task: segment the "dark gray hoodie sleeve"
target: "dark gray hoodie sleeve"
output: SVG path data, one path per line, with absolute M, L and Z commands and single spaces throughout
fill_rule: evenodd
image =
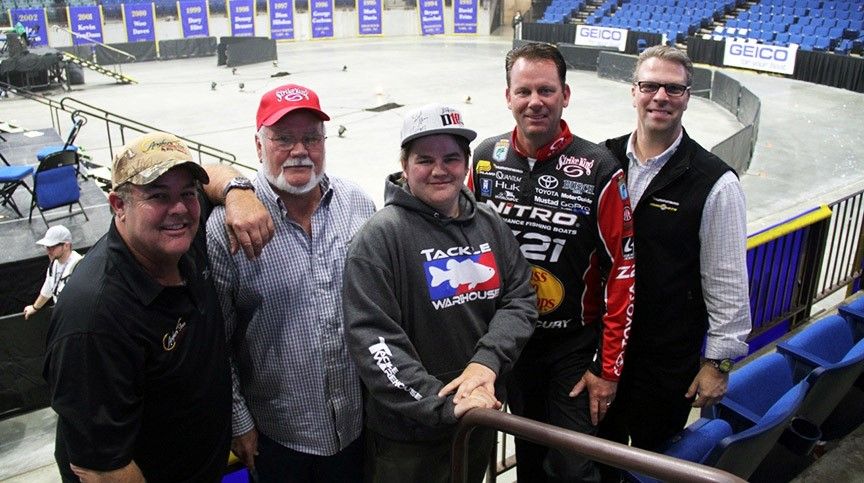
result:
M 452 396 L 441 398 L 436 395 L 444 384 L 425 370 L 414 347 L 400 322 L 402 317 L 396 294 L 394 274 L 388 269 L 382 254 L 386 252 L 386 239 L 376 225 L 374 217 L 355 237 L 350 246 L 344 274 L 343 301 L 346 340 L 361 377 L 375 404 L 424 426 L 437 427 L 456 424 Z
M 490 210 L 485 212 L 497 230 L 500 250 L 496 254 L 500 265 L 504 267 L 502 281 L 502 294 L 499 300 L 499 306 L 489 324 L 487 333 L 477 342 L 475 354 L 470 361 L 482 364 L 490 368 L 500 377 L 511 370 L 523 348 L 533 333 L 537 318 L 536 299 L 535 289 L 531 286 L 531 271 L 530 266 L 522 255 L 519 245 L 506 223 L 495 213 Z

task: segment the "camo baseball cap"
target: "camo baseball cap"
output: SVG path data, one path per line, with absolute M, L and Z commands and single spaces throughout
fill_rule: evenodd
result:
M 430 104 L 411 111 L 405 116 L 401 133 L 401 147 L 417 138 L 435 134 L 449 134 L 462 137 L 471 142 L 477 137 L 477 132 L 464 127 L 462 114 L 457 109 L 438 104 Z
M 171 169 L 179 165 L 188 164 L 189 170 L 193 177 L 206 184 L 210 181 L 206 172 L 199 164 L 195 162 L 188 148 L 182 140 L 172 134 L 161 132 L 151 132 L 131 141 L 122 147 L 118 154 L 114 156 L 112 172 L 112 185 L 114 189 L 127 182 L 137 185 L 146 185 L 152 182 Z

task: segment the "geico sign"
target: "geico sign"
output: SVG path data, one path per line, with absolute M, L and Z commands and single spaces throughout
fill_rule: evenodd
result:
M 784 49 L 778 49 L 771 46 L 759 45 L 748 45 L 732 44 L 729 48 L 730 55 L 737 56 L 746 57 L 763 60 L 771 60 L 780 62 L 784 62 L 788 60 L 788 51 Z
M 609 30 L 597 28 L 585 28 L 583 27 L 578 34 L 582 37 L 593 38 L 598 39 L 620 41 L 622 38 L 622 32 L 617 30 Z

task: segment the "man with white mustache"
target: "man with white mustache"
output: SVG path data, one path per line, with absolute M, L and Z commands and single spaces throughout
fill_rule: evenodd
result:
M 262 481 L 355 482 L 362 481 L 362 405 L 360 379 L 344 344 L 341 292 L 342 279 L 347 243 L 375 210 L 372 200 L 352 183 L 325 174 L 325 131 L 323 122 L 330 119 L 321 109 L 317 94 L 303 85 L 283 85 L 263 94 L 258 108 L 255 141 L 260 164 L 256 178 L 251 183 L 239 178 L 225 189 L 253 189 L 272 217 L 276 226 L 273 240 L 255 261 L 231 254 L 229 242 L 223 230 L 208 235 L 208 249 L 230 346 L 233 394 L 232 450 Z M 225 216 L 221 206 L 212 213 L 207 226 L 221 227 Z

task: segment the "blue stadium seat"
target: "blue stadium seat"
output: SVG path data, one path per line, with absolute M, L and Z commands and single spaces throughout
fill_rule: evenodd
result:
M 803 27 L 799 24 L 794 24 L 790 26 L 789 31 L 790 34 L 795 34 L 799 35 L 803 34 Z
M 838 315 L 832 315 L 814 322 L 801 332 L 777 345 L 778 352 L 788 356 L 793 362 L 793 372 L 797 379 L 807 377 L 811 383 L 811 390 L 798 415 L 820 426 L 834 410 L 864 370 L 864 340 L 856 334 L 857 323 Z
M 826 37 L 816 37 L 816 40 L 813 45 L 813 50 L 820 51 L 828 51 L 831 47 L 831 40 Z
M 791 34 L 783 32 L 785 33 L 778 33 L 774 40 L 776 44 L 781 45 L 788 45 L 790 42 L 790 35 Z
M 664 454 L 719 468 L 745 479 L 749 478 L 776 443 L 805 398 L 810 385 L 806 380 L 793 385 L 791 370 L 784 356 L 774 353 L 758 358 L 730 375 L 729 389 L 723 400 L 712 408 L 703 412 L 703 417 L 688 427 L 673 440 Z M 633 480 L 642 482 L 657 481 L 637 474 L 629 474 Z

